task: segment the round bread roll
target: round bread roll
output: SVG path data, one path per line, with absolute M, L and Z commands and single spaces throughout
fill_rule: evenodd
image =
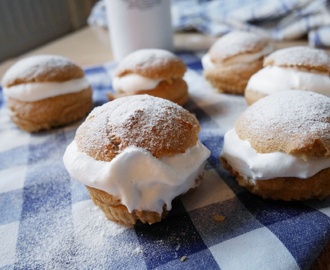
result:
M 295 90 L 304 90 L 311 91 L 325 95 L 330 96 L 330 57 L 324 50 L 305 47 L 290 47 L 274 52 L 264 59 L 264 68 L 252 76 L 249 81 L 245 91 L 245 97 L 246 101 L 249 105 L 263 97 L 280 91 Z
M 273 50 L 269 43 L 268 39 L 256 34 L 252 33 L 238 31 L 236 32 L 232 32 L 218 39 L 212 46 L 207 54 L 202 59 L 202 63 L 204 70 L 204 76 L 218 92 L 233 94 L 243 94 L 248 81 L 251 76 L 262 68 L 263 58 Z
M 252 192 L 265 198 L 288 200 L 321 199 L 330 195 L 330 98 L 313 92 L 294 90 L 290 91 L 282 91 L 263 98 L 248 108 L 239 118 L 234 129 L 230 130 L 225 134 L 223 150 L 221 156 L 222 163 L 237 179 L 239 184 Z
M 108 96 L 110 100 L 120 97 L 130 95 L 146 94 L 170 100 L 180 105 L 186 103 L 189 97 L 187 84 L 183 78 L 186 68 L 185 64 L 179 58 L 169 51 L 158 49 L 141 49 L 130 54 L 121 61 L 115 71 L 113 79 L 113 87 L 115 94 L 109 93 Z
M 92 105 L 92 90 L 90 85 L 85 77 L 82 69 L 64 57 L 52 55 L 39 55 L 25 58 L 15 63 L 5 74 L 2 81 L 3 92 L 7 99 L 7 103 L 12 121 L 20 128 L 29 132 L 35 132 L 43 130 L 47 130 L 56 127 L 63 126 L 84 118 L 91 109 Z
M 171 203 L 173 199 L 198 185 L 202 178 L 205 161 L 210 156 L 210 151 L 204 147 L 198 139 L 200 127 L 196 118 L 180 106 L 167 100 L 147 95 L 137 95 L 119 98 L 93 110 L 82 125 L 78 129 L 74 140 L 68 147 L 63 158 L 65 166 L 73 179 L 83 182 L 87 187 L 94 203 L 102 209 L 108 219 L 112 220 L 125 225 L 133 225 L 139 220 L 144 223 L 152 224 L 161 220 L 171 208 Z

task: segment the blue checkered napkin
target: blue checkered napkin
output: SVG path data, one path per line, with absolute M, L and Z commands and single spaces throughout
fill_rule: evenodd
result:
M 229 1 L 223 0 L 199 1 L 183 0 L 173 0 L 172 11 L 173 22 L 175 29 L 180 30 L 195 29 L 209 35 L 222 35 L 233 30 L 243 30 L 248 31 L 261 32 L 277 40 L 293 40 L 308 35 L 309 45 L 325 47 L 330 46 L 330 13 L 326 0 L 289 0 L 285 1 L 279 0 L 233 0 Z
M 71 180 L 62 163 L 62 157 L 66 147 L 72 140 L 79 123 L 63 128 L 32 135 L 19 130 L 9 119 L 5 105 L 1 94 L 0 123 L 0 269 L 225 269 L 309 269 L 312 264 L 330 238 L 330 200 L 316 201 L 305 203 L 274 202 L 256 197 L 237 185 L 236 181 L 220 166 L 219 156 L 223 142 L 223 134 L 232 127 L 236 118 L 245 108 L 243 97 L 215 94 L 208 83 L 202 77 L 199 57 L 191 53 L 179 54 L 190 68 L 185 77 L 188 83 L 191 96 L 186 108 L 196 115 L 201 125 L 200 139 L 212 152 L 205 169 L 205 178 L 200 187 L 189 193 L 173 203 L 173 209 L 167 219 L 153 226 L 140 224 L 132 228 L 125 228 L 107 220 L 99 209 L 91 201 L 85 188 L 81 183 Z M 95 105 L 99 105 L 107 101 L 106 92 L 112 89 L 110 74 L 115 64 L 111 63 L 105 65 L 86 69 L 86 75 L 93 85 Z
M 325 47 L 330 47 L 330 13 L 328 1 L 324 0 L 232 0 L 172 0 L 172 16 L 173 26 L 176 31 L 189 30 L 194 29 L 208 35 L 220 36 L 233 30 L 240 30 L 258 32 L 268 35 L 274 39 L 283 40 L 292 40 L 303 37 L 307 34 L 310 46 Z M 88 19 L 88 24 L 107 27 L 107 22 L 105 4 L 105 0 L 101 0 L 95 6 Z

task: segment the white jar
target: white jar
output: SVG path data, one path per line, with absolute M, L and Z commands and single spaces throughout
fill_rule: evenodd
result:
M 106 0 L 107 16 L 113 55 L 115 60 L 119 61 L 128 54 L 138 49 L 147 48 L 156 48 L 169 50 L 173 50 L 173 31 L 171 21 L 171 0 Z

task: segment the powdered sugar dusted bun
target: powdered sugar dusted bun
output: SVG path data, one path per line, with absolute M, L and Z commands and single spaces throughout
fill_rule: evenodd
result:
M 268 39 L 260 35 L 252 33 L 238 31 L 236 32 L 232 32 L 218 39 L 212 46 L 207 54 L 202 58 L 202 62 L 204 70 L 204 76 L 212 85 L 215 88 L 220 92 L 236 94 L 243 94 L 248 80 L 252 75 L 262 68 L 262 65 L 264 56 L 269 54 L 272 50 Z
M 68 148 L 64 156 L 64 164 L 73 178 L 82 182 L 86 185 L 95 204 L 101 208 L 109 219 L 128 225 L 135 224 L 137 220 L 150 224 L 160 221 L 171 208 L 171 203 L 173 199 L 198 185 L 202 177 L 205 160 L 209 157 L 210 151 L 203 146 L 198 139 L 199 124 L 196 118 L 180 106 L 167 100 L 145 95 L 132 96 L 119 98 L 93 110 L 82 125 L 78 129 L 74 141 Z
M 19 61 L 9 68 L 2 80 L 2 85 L 4 94 L 7 98 L 7 103 L 10 110 L 12 120 L 22 129 L 31 132 L 35 132 L 41 130 L 46 130 L 51 128 L 65 125 L 83 118 L 90 111 L 92 104 L 92 90 L 90 84 L 85 77 L 82 69 L 64 57 L 52 55 L 39 55 L 25 58 Z
M 79 78 L 84 77 L 84 74 L 81 68 L 80 68 L 65 57 L 53 55 L 37 55 L 22 59 L 15 63 L 4 75 L 2 81 L 2 85 L 6 87 L 10 87 L 14 85 L 29 83 L 44 82 L 61 82 Z
M 330 96 L 330 56 L 323 50 L 306 47 L 291 47 L 289 48 L 281 49 L 269 55 L 264 62 L 264 68 L 251 77 L 246 88 L 245 97 L 248 104 L 251 104 L 263 97 L 279 91 L 294 90 L 304 90 L 311 91 L 325 95 Z
M 253 192 L 266 198 L 289 200 L 298 200 L 314 198 L 323 198 L 330 195 L 330 185 L 329 181 L 330 165 L 330 98 L 313 92 L 292 90 L 276 93 L 262 99 L 250 106 L 239 118 L 234 129 L 226 134 L 223 150 L 221 157 L 224 166 L 236 176 L 239 184 Z
M 123 59 L 119 64 L 114 73 L 113 86 L 115 94 L 109 94 L 109 100 L 123 96 L 141 94 L 146 94 L 167 99 L 172 101 L 182 106 L 188 99 L 188 94 L 187 85 L 183 78 L 186 68 L 185 64 L 179 58 L 169 51 L 158 49 L 141 49 L 130 54 Z
M 291 47 L 279 50 L 269 55 L 265 60 L 264 65 L 269 66 L 274 65 L 284 67 L 290 67 L 300 69 L 305 69 L 309 71 L 324 73 L 330 75 L 330 57 L 326 51 L 319 49 L 311 48 L 309 47 L 300 46 L 296 47 Z

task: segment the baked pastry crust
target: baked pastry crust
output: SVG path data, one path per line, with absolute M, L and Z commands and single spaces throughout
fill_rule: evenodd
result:
M 189 97 L 187 84 L 183 78 L 184 74 L 186 71 L 186 67 L 183 61 L 168 51 L 155 49 L 142 49 L 134 52 L 123 59 L 119 64 L 114 73 L 115 76 L 120 78 L 130 74 L 136 74 L 147 78 L 156 80 L 161 79 L 161 81 L 155 88 L 147 90 L 141 89 L 137 89 L 129 93 L 125 92 L 121 89 L 117 89 L 116 94 L 109 93 L 108 95 L 109 101 L 121 97 L 131 95 L 149 94 L 150 95 L 167 99 L 180 105 L 182 105 L 187 102 Z
M 132 95 L 137 95 L 146 94 L 157 97 L 166 99 L 171 101 L 177 104 L 181 105 L 185 104 L 188 100 L 189 99 L 188 88 L 187 84 L 184 79 L 179 78 L 177 79 L 173 79 L 168 82 L 169 81 L 161 81 L 154 89 L 150 90 L 138 90 L 131 93 L 119 92 L 114 94 L 110 93 L 107 94 L 108 98 L 110 101 L 120 97 L 128 96 L 134 94 Z
M 38 57 L 38 61 L 29 61 L 33 58 L 30 57 L 23 59 L 18 62 L 11 68 L 6 72 L 2 80 L 2 86 L 9 87 L 21 84 L 29 83 L 46 82 L 62 82 L 83 77 L 84 73 L 82 69 L 73 63 L 69 60 L 63 57 L 57 56 L 44 55 Z
M 173 54 L 169 52 L 164 50 L 152 49 L 144 49 L 133 52 L 122 60 L 119 64 L 115 71 L 115 75 L 121 77 L 132 73 L 136 74 L 153 79 L 161 79 L 170 80 L 173 78 L 182 78 L 186 71 L 186 67 L 182 60 L 177 57 Z
M 267 96 L 267 95 L 258 91 L 255 91 L 250 88 L 246 88 L 246 89 L 244 93 L 245 100 L 248 106 L 252 105 L 255 102 L 262 98 Z
M 121 204 L 120 200 L 116 198 L 110 194 L 101 190 L 86 186 L 86 187 L 90 194 L 91 198 L 95 205 L 97 205 L 103 212 L 108 219 L 116 222 L 122 225 L 127 226 L 131 226 L 135 224 L 138 220 L 144 223 L 153 224 L 159 222 L 167 216 L 168 212 L 164 206 L 162 214 L 156 212 L 148 211 L 140 211 L 134 210 L 130 213 L 125 205 Z
M 235 129 L 240 139 L 249 141 L 252 147 L 259 153 L 269 153 L 278 151 L 305 158 L 330 157 L 330 99 L 322 95 L 310 92 L 293 90 L 288 93 L 278 93 L 272 98 L 263 99 L 256 103 L 241 114 L 236 123 Z
M 72 93 L 53 97 L 42 100 L 31 102 L 25 102 L 12 98 L 8 98 L 7 105 L 10 110 L 10 116 L 13 122 L 20 128 L 28 132 L 35 132 L 43 130 L 48 130 L 52 128 L 66 125 L 77 121 L 85 117 L 92 107 L 92 91 L 90 87 L 77 93 Z
M 252 75 L 261 69 L 263 64 L 263 58 L 249 64 L 240 63 L 228 66 L 223 66 L 215 70 L 205 70 L 203 73 L 204 76 L 219 93 L 224 93 L 242 95 L 249 79 Z
M 147 150 L 154 156 L 158 158 L 165 156 L 170 156 L 183 153 L 189 148 L 196 145 L 200 128 L 199 124 L 196 118 L 191 114 L 172 103 L 160 101 L 156 103 L 162 103 L 161 107 L 157 107 L 157 113 L 155 116 L 156 108 L 151 104 L 154 99 L 147 95 L 143 95 L 138 99 L 131 96 L 122 98 L 115 103 L 111 102 L 104 105 L 93 110 L 78 129 L 75 138 L 79 150 L 86 153 L 90 156 L 97 160 L 110 161 L 119 153 L 129 146 L 136 146 Z M 124 111 L 123 108 L 133 108 L 128 112 Z M 149 124 L 152 118 L 152 125 Z M 122 117 L 125 121 L 121 120 Z M 97 131 L 97 137 L 95 131 Z

